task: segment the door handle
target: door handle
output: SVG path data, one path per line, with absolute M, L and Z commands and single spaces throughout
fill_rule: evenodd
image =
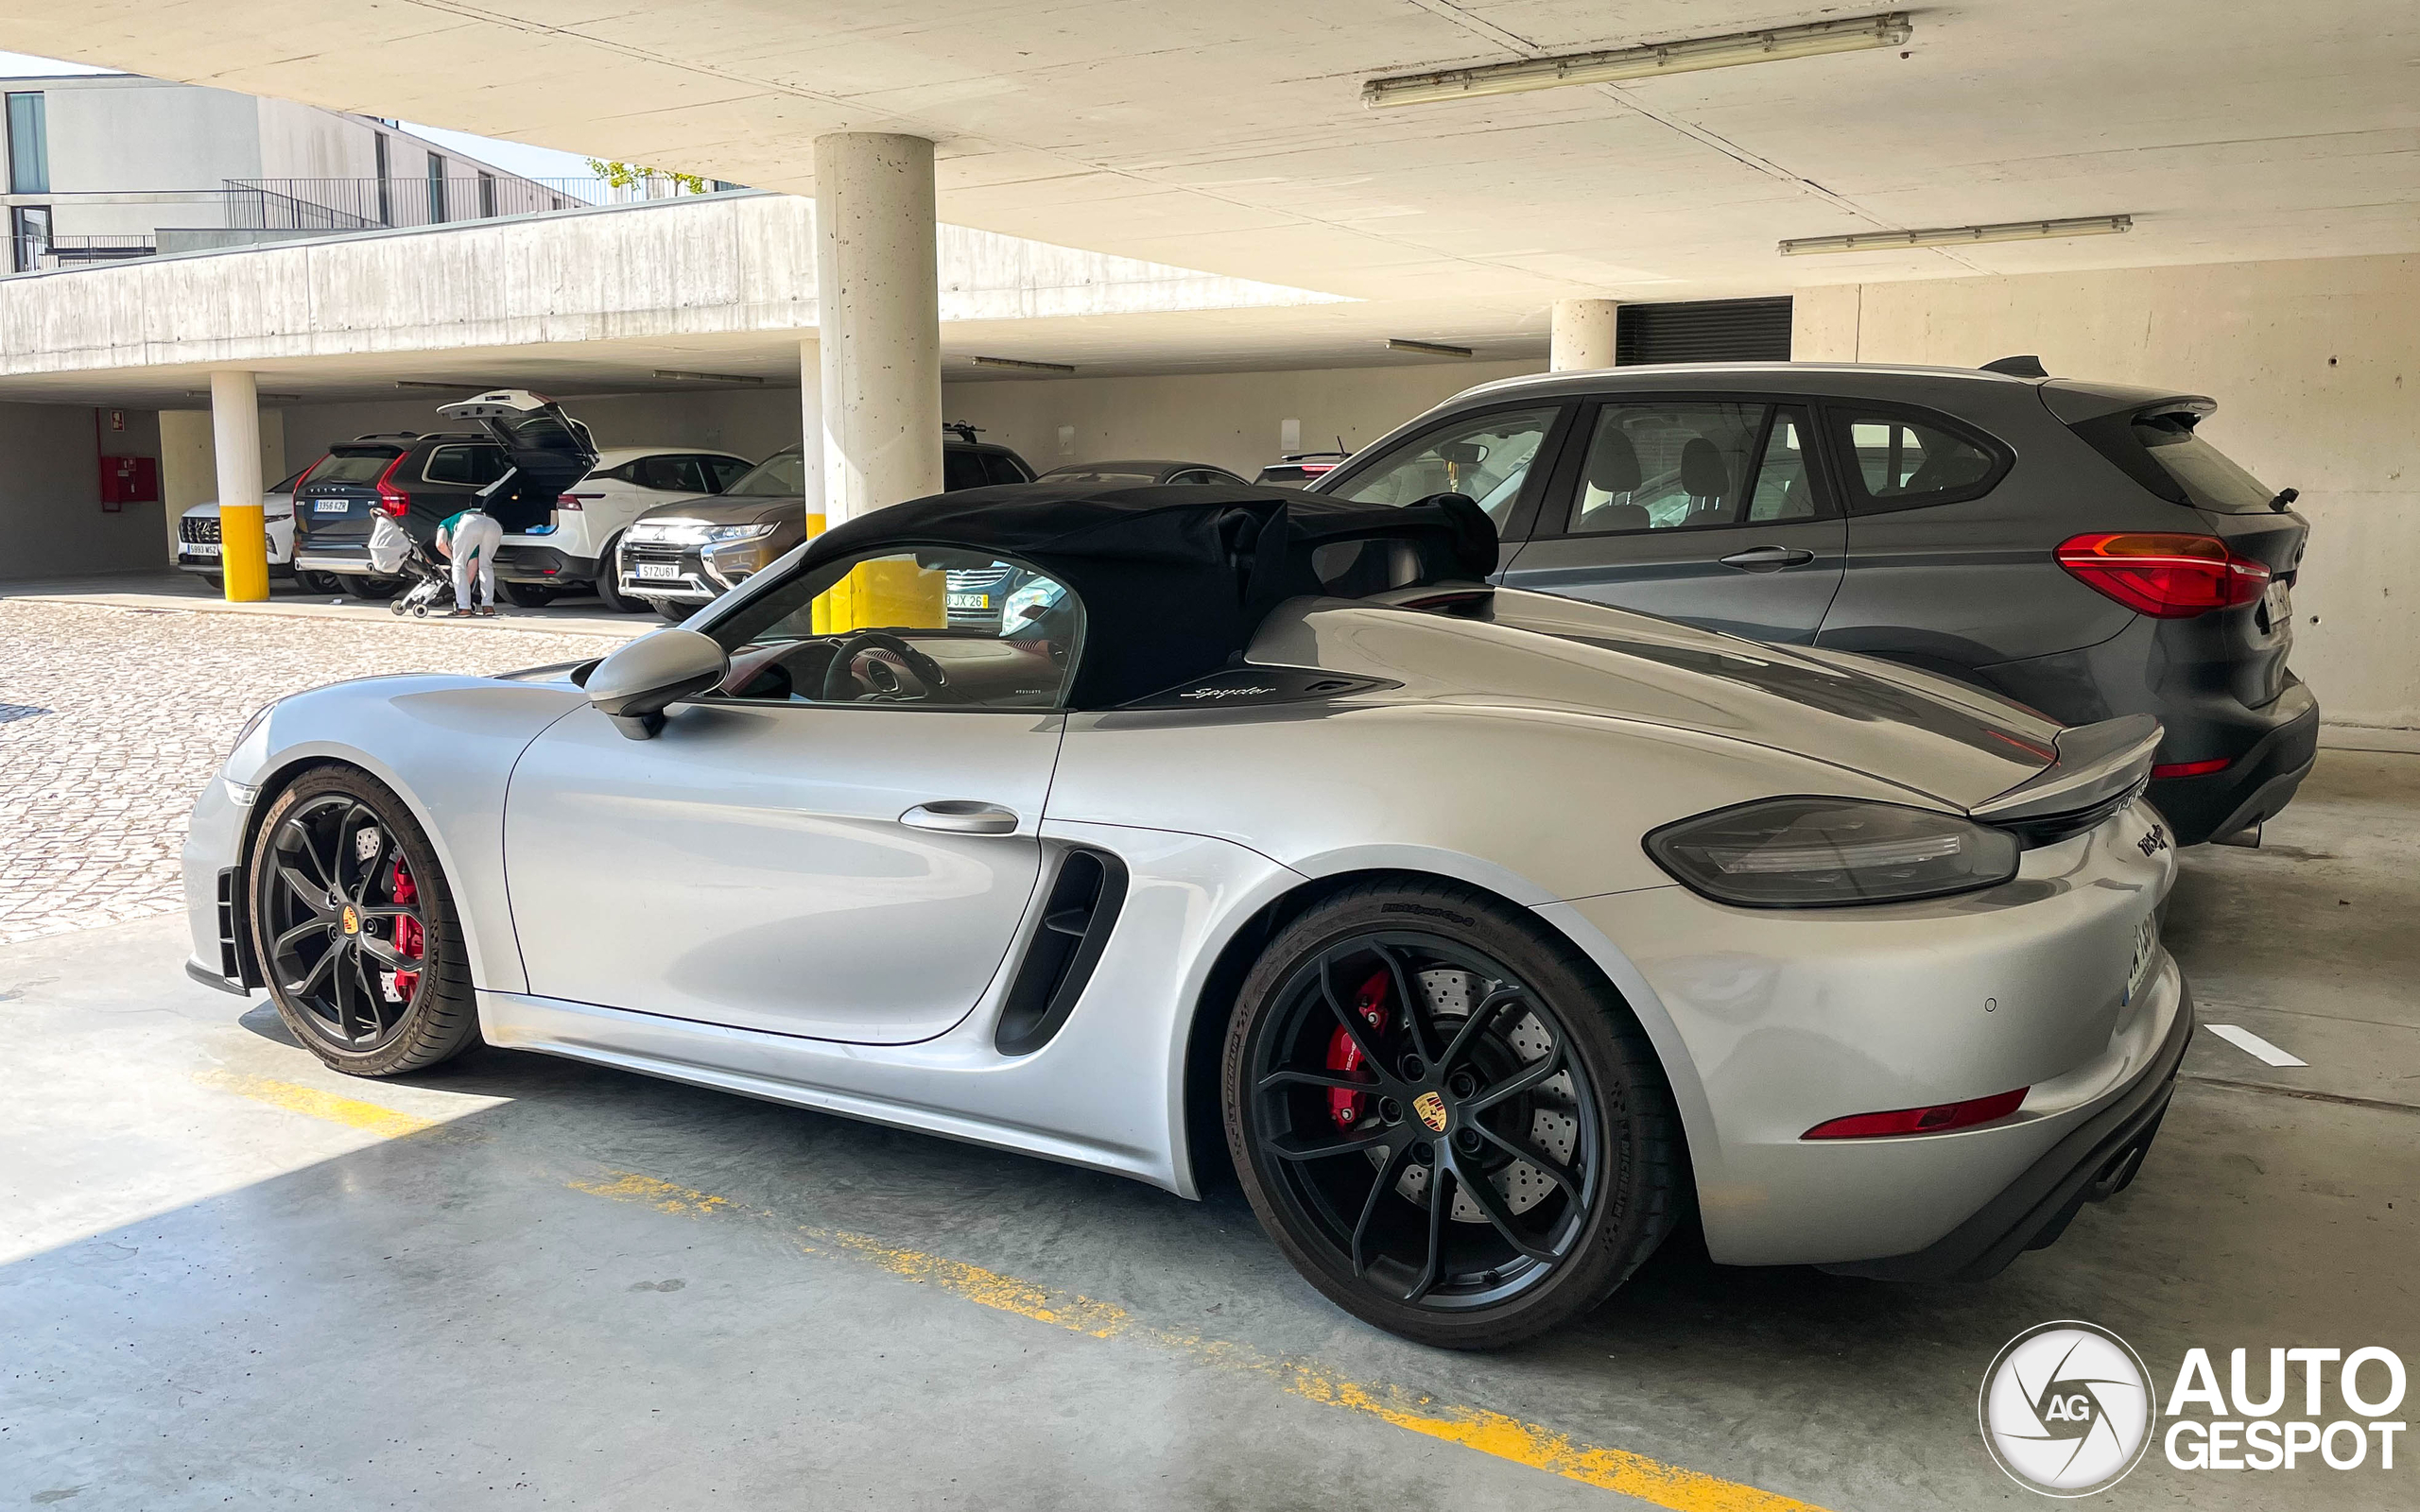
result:
M 1769 572 L 1807 564 L 1815 560 L 1815 554 L 1808 550 L 1771 544 L 1746 549 L 1719 558 L 1721 564 L 1745 571 Z
M 1018 827 L 1018 817 L 1012 810 L 977 800 L 933 800 L 914 806 L 899 816 L 899 822 L 907 826 L 942 833 L 986 835 L 1012 834 Z

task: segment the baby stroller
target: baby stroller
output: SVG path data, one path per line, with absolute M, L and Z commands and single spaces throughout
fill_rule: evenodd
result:
M 368 546 L 372 570 L 383 576 L 410 578 L 410 586 L 389 604 L 392 614 L 426 618 L 431 605 L 452 593 L 451 573 L 429 558 L 416 541 L 390 517 L 380 515 L 373 525 Z

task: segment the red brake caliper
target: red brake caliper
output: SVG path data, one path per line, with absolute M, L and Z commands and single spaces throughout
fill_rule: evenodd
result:
M 1362 983 L 1350 1010 L 1361 1019 L 1374 1037 L 1385 1031 L 1389 1016 L 1384 1002 L 1389 976 L 1382 969 Z M 1327 1092 L 1331 1119 L 1340 1130 L 1349 1131 L 1369 1114 L 1370 1094 L 1331 1088 Z M 1325 1063 L 1328 1069 L 1351 1075 L 1364 1064 L 1359 1048 L 1342 1025 L 1338 1025 L 1332 1032 Z
M 422 925 L 416 920 L 399 916 L 395 919 L 393 943 L 399 955 L 407 960 L 419 960 L 424 952 Z M 410 906 L 417 902 L 417 886 L 399 857 L 394 863 L 390 880 L 390 896 L 397 906 Z M 404 1003 L 410 1003 L 416 991 L 421 972 L 416 969 L 398 969 L 394 974 L 393 987 L 396 994 Z

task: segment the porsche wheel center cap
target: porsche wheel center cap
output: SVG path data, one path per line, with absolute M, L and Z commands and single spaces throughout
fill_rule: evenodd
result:
M 1422 1123 L 1433 1132 L 1443 1133 L 1447 1127 L 1449 1119 L 1447 1107 L 1441 1095 L 1435 1091 L 1422 1091 L 1413 1101 L 1412 1107 Z
M 340 912 L 340 925 L 343 933 L 349 936 L 358 935 L 360 931 L 360 918 L 355 908 L 348 904 Z

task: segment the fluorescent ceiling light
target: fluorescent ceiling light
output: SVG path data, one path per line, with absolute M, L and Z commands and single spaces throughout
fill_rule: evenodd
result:
M 255 397 L 256 403 L 302 403 L 302 396 L 296 394 L 271 393 L 265 391 L 256 391 Z M 212 390 L 186 390 L 187 397 L 203 400 L 211 400 L 213 396 Z
M 1405 338 L 1388 338 L 1385 344 L 1388 349 L 1431 355 L 1465 358 L 1474 355 L 1473 349 Z
M 1046 362 L 977 355 L 969 359 L 975 366 L 1010 369 L 1068 374 L 1078 370 L 1074 366 Z
M 1371 79 L 1363 84 L 1362 102 L 1372 109 L 1525 92 L 1565 85 L 1617 82 L 1735 65 L 1902 45 L 1913 32 L 1906 12 L 1891 13 L 1639 46 Z
M 760 376 L 722 374 L 707 372 L 672 369 L 655 369 L 651 375 L 658 379 L 729 384 L 751 386 L 761 386 L 766 380 Z
M 1900 231 L 1886 231 L 1781 241 L 1777 249 L 1784 256 L 1903 249 L 2120 233 L 2131 231 L 2132 219 L 2128 215 L 2108 215 Z

